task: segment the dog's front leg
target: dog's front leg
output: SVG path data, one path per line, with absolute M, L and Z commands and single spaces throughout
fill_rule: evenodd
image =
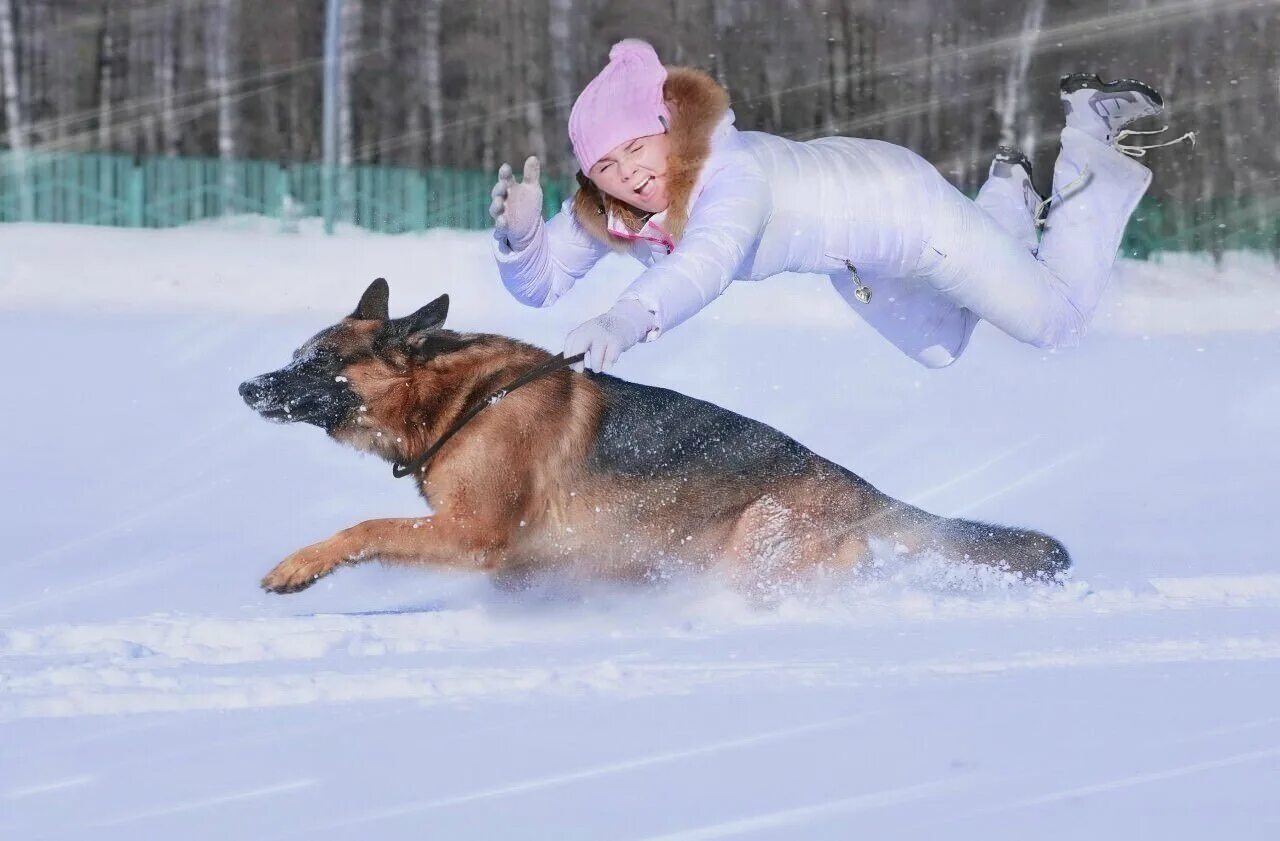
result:
M 325 540 L 296 551 L 281 562 L 262 580 L 261 586 L 267 591 L 284 594 L 304 590 L 339 567 L 376 559 L 390 562 L 435 564 L 476 569 L 492 565 L 500 553 L 493 541 L 493 531 L 474 527 L 460 528 L 434 517 L 369 520 L 344 530 Z M 482 535 L 487 538 L 482 542 L 474 539 Z

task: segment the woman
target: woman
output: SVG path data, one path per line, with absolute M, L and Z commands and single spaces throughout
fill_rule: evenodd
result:
M 975 201 L 968 199 L 920 157 L 905 148 L 874 140 L 834 136 L 801 143 L 764 133 L 737 131 L 727 92 L 701 70 L 663 66 L 650 44 L 629 38 L 613 46 L 608 64 L 577 98 L 568 122 L 581 188 L 550 221 L 543 223 L 538 160 L 530 157 L 519 184 L 505 163 L 493 191 L 494 250 L 503 282 L 514 297 L 531 306 L 551 306 L 611 249 L 629 252 L 647 266 L 609 311 L 575 329 L 565 341 L 566 356 L 586 352 L 586 367 L 602 372 L 638 341 L 652 341 L 705 307 L 734 280 L 757 280 L 785 271 L 827 273 L 848 304 L 893 345 L 928 367 L 948 366 L 964 351 L 978 319 L 985 319 L 1020 341 L 1044 348 L 1078 343 L 1107 283 L 1126 223 L 1152 178 L 1139 161 L 1146 148 L 1123 145 L 1132 121 L 1162 112 L 1160 94 L 1142 83 L 1080 74 L 1064 78 L 1060 89 L 1067 117 L 1053 179 L 1054 196 L 1042 239 L 1036 236 L 1040 207 L 1025 156 L 1003 147 Z

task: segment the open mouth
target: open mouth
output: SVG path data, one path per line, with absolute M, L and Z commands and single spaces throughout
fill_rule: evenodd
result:
M 260 416 L 269 421 L 283 423 L 299 420 L 295 413 L 289 408 L 277 406 L 265 406 L 261 407 L 252 407 L 258 412 Z
M 656 176 L 648 175 L 634 188 L 634 192 L 642 198 L 650 198 L 656 188 Z

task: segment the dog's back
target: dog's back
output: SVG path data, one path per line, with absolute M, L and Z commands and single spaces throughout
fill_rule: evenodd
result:
M 591 452 L 593 468 L 628 477 L 686 476 L 690 474 L 729 475 L 758 480 L 801 474 L 815 455 L 790 437 L 769 426 L 707 402 L 668 389 L 634 383 L 608 375 L 592 374 L 590 378 L 604 394 L 600 424 Z
M 740 527 L 737 542 L 756 547 L 762 543 L 761 527 L 785 531 L 779 520 L 806 523 L 812 538 L 767 536 L 763 540 L 822 548 L 844 559 L 855 559 L 867 553 L 869 540 L 878 537 L 958 561 L 980 563 L 1039 577 L 1056 575 L 1070 566 L 1069 554 L 1060 542 L 1038 532 L 937 516 L 888 497 L 858 475 L 819 456 L 781 431 L 716 405 L 667 389 L 634 383 L 606 375 L 588 375 L 605 396 L 599 426 L 590 453 L 589 469 L 609 475 L 668 484 L 673 480 L 702 487 L 716 501 L 695 515 L 738 517 Z M 779 510 L 790 512 L 794 516 L 780 519 Z

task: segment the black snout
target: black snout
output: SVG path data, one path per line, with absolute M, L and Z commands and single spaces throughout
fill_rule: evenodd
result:
M 238 391 L 243 400 L 251 407 L 260 402 L 264 395 L 265 388 L 258 377 L 244 382 L 239 385 Z
M 268 373 L 249 380 L 244 380 L 239 389 L 241 396 L 252 410 L 259 410 L 267 404 L 275 402 L 273 391 L 276 379 Z
M 238 392 L 247 405 L 268 421 L 283 423 L 301 422 L 313 424 L 332 432 L 348 419 L 360 404 L 360 399 L 347 387 L 345 379 L 324 368 L 316 370 L 303 366 L 294 366 L 250 379 L 239 385 Z
M 269 420 L 290 420 L 290 406 L 283 401 L 275 375 L 262 375 L 239 384 L 238 391 L 247 406 Z

